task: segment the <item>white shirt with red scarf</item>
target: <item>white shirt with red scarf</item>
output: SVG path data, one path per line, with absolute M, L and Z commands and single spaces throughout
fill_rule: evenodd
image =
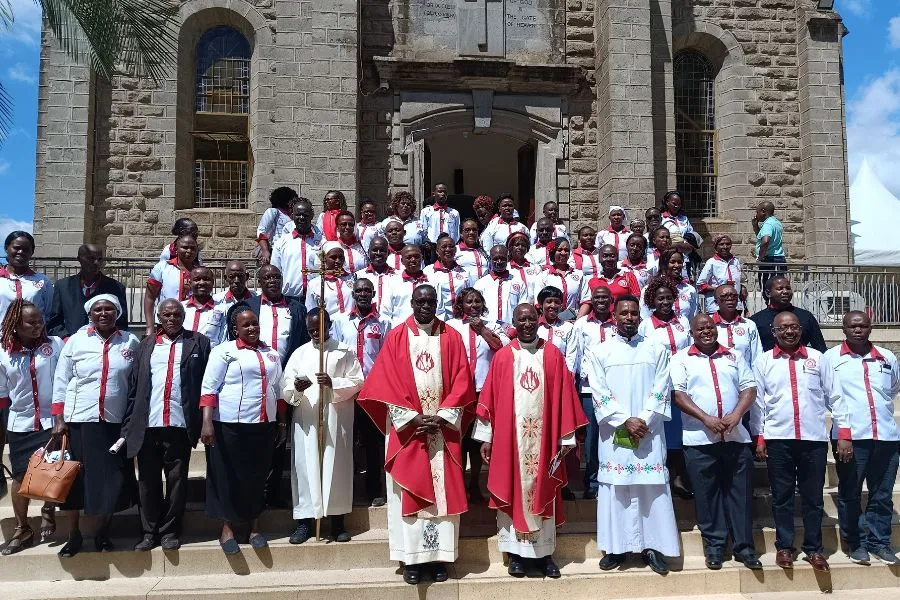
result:
M 411 300 L 413 291 L 421 285 L 430 283 L 423 270 L 417 277 L 410 276 L 405 270 L 394 275 L 391 287 L 391 295 L 387 300 L 389 307 L 389 314 L 391 319 L 392 327 L 397 327 L 407 320 L 412 314 Z M 441 314 L 443 306 L 439 295 L 438 299 L 437 314 Z
M 225 340 L 227 328 L 226 323 L 226 309 L 216 305 L 212 297 L 202 305 L 192 297 L 182 303 L 185 313 L 184 328 L 201 333 L 209 339 L 212 348 Z
M 364 250 L 368 253 L 369 246 L 371 242 L 378 234 L 379 223 L 370 223 L 358 222 L 356 225 L 356 236 Z
M 181 363 L 183 347 L 183 336 L 179 334 L 174 340 L 163 334 L 157 334 L 154 347 L 151 353 L 150 362 L 151 394 L 150 392 L 148 427 L 167 427 L 186 428 L 186 422 L 181 395 Z
M 348 314 L 338 314 L 332 319 L 331 334 L 333 338 L 355 350 L 357 359 L 361 364 L 364 376 L 368 376 L 377 357 L 380 352 L 386 337 L 391 328 L 390 319 L 383 316 L 373 307 L 367 315 L 361 315 L 356 307 Z
M 464 268 L 457 264 L 450 268 L 446 267 L 439 261 L 426 267 L 423 271 L 430 284 L 434 286 L 438 293 L 438 305 L 443 309 L 438 312 L 437 317 L 445 321 L 453 317 L 453 304 L 461 290 L 472 285 L 468 273 Z
M 436 243 L 439 236 L 443 233 L 448 233 L 455 244 L 460 240 L 460 213 L 455 209 L 448 206 L 441 206 L 436 203 L 422 209 L 419 220 L 422 224 L 428 239 L 432 243 Z
M 482 233 L 480 239 L 481 245 L 488 253 L 494 246 L 501 245 L 505 246 L 510 235 L 519 232 L 529 235 L 529 228 L 516 219 L 506 221 L 498 217 L 490 222 Z
M 364 269 L 356 273 L 357 279 L 367 279 L 372 282 L 374 290 L 373 302 L 379 311 L 389 318 L 390 307 L 385 304 L 391 296 L 391 287 L 394 283 L 396 270 L 389 266 L 381 273 L 377 272 L 371 264 Z
M 718 312 L 711 315 L 717 327 L 719 343 L 736 351 L 751 369 L 756 360 L 763 352 L 757 327 L 754 322 L 739 315 L 733 322 L 725 321 Z
M 549 249 L 546 245 L 539 241 L 538 240 L 530 249 L 526 256 L 527 261 L 541 268 L 542 270 L 547 268 L 552 264 Z
M 693 344 L 673 355 L 670 364 L 670 374 L 674 391 L 685 393 L 706 414 L 720 418 L 734 411 L 738 404 L 740 392 L 757 387 L 752 371 L 742 359 L 730 349 L 721 345 L 710 355 L 706 355 Z M 698 419 L 683 412 L 683 428 L 682 441 L 684 445 L 691 446 L 707 445 L 723 441 L 727 442 L 750 443 L 750 434 L 741 422 L 730 432 L 723 437 L 707 429 Z
M 676 285 L 677 294 L 675 295 L 673 309 L 676 314 L 685 317 L 689 324 L 699 311 L 699 304 L 697 290 L 685 280 Z M 642 319 L 647 319 L 651 315 L 653 311 L 644 301 L 643 292 L 640 298 L 640 307 Z
M 619 268 L 625 271 L 631 272 L 635 275 L 638 285 L 641 290 L 645 287 L 651 278 L 651 274 L 647 267 L 646 261 L 640 263 L 636 265 L 631 264 L 630 260 L 627 258 L 619 262 Z
M 53 424 L 52 405 L 55 370 L 63 347 L 63 340 L 58 337 L 50 337 L 48 342 L 43 343 L 32 349 L 25 348 L 14 342 L 12 348 L 0 349 L 0 410 L 9 408 L 7 430 L 18 433 L 37 431 L 52 428 Z
M 337 240 L 343 250 L 344 254 L 344 270 L 348 273 L 354 273 L 360 270 L 365 269 L 369 262 L 367 254 L 358 240 L 355 241 L 351 244 L 346 244 L 341 240 Z
M 325 292 L 324 301 L 325 309 L 331 317 L 339 313 L 346 314 L 350 312 L 356 304 L 352 296 L 353 287 L 356 280 L 355 275 L 347 274 L 340 277 L 328 274 L 325 278 Z M 309 288 L 306 298 L 305 305 L 308 312 L 315 308 L 320 305 L 321 284 L 320 276 L 315 276 L 309 283 Z
M 569 241 L 568 229 L 564 223 L 554 224 L 553 240 L 554 239 L 562 237 Z M 534 245 L 538 241 L 537 230 L 537 221 L 530 228 L 529 232 L 531 245 Z
M 490 322 L 500 323 L 511 326 L 513 310 L 520 304 L 528 301 L 527 287 L 518 276 L 508 271 L 502 275 L 492 272 L 478 280 L 473 287 L 480 292 L 484 298 L 487 311 L 485 318 Z
M 689 322 L 682 316 L 675 315 L 668 321 L 664 321 L 651 314 L 649 318 L 643 319 L 639 325 L 638 334 L 663 346 L 673 355 L 691 344 L 692 340 Z
M 127 401 L 128 380 L 139 341 L 135 336 L 126 331 L 115 330 L 106 340 L 90 325 L 74 333 L 67 341 L 60 356 L 54 378 L 52 415 L 62 414 L 66 422 L 99 422 L 121 423 Z
M 569 356 L 567 350 L 574 328 L 573 323 L 559 319 L 552 323 L 548 323 L 543 317 L 540 317 L 538 327 L 538 337 L 548 343 L 556 346 L 565 357 L 568 368 L 570 372 L 574 373 L 575 364 L 569 360 Z
M 280 395 L 282 371 L 280 354 L 262 342 L 253 347 L 239 340 L 224 343 L 212 350 L 202 381 L 200 407 L 214 407 L 213 419 L 221 422 L 232 423 L 252 423 L 275 422 L 278 411 L 283 409 L 284 405 Z
M 470 280 L 473 282 L 477 281 L 491 270 L 491 266 L 487 255 L 481 247 L 471 248 L 461 241 L 457 247 L 456 262 L 468 272 Z
M 624 260 L 627 256 L 627 249 L 626 244 L 628 237 L 633 233 L 626 228 L 616 232 L 611 226 L 598 232 L 595 239 L 595 245 L 598 249 L 605 245 L 611 245 L 618 249 L 618 260 Z
M 187 300 L 191 296 L 190 279 L 190 270 L 180 268 L 177 257 L 166 261 L 162 261 L 156 264 L 152 269 L 147 282 L 152 287 L 159 289 L 159 293 L 156 304 L 168 299 L 174 299 L 180 302 Z
M 539 266 L 533 264 L 526 260 L 525 262 L 520 264 L 510 260 L 508 267 L 509 271 L 518 277 L 521 283 L 525 284 L 525 291 L 521 302 L 533 302 L 536 298 L 537 293 L 540 289 L 536 289 L 538 275 L 545 271 Z
M 267 240 L 271 249 L 286 233 L 285 228 L 287 224 L 292 222 L 291 216 L 288 210 L 274 207 L 269 207 L 263 214 L 259 222 L 257 230 L 257 241 L 262 240 Z
M 264 344 L 277 352 L 283 361 L 287 360 L 290 349 L 288 345 L 292 323 L 292 316 L 286 299 L 283 295 L 279 301 L 274 302 L 262 294 L 260 304 L 259 324 L 260 328 L 260 339 Z
M 582 271 L 571 268 L 565 271 L 560 271 L 552 266 L 538 274 L 533 287 L 535 300 L 539 295 L 541 290 L 548 286 L 552 286 L 561 290 L 563 294 L 563 306 L 561 311 L 571 310 L 577 314 L 581 303 L 590 299 L 590 294 L 588 282 Z
M 710 314 L 718 311 L 718 305 L 713 292 L 718 286 L 729 284 L 734 285 L 740 297 L 741 287 L 742 264 L 740 260 L 734 256 L 727 261 L 715 254 L 705 264 L 696 282 L 699 293 L 705 294 L 705 311 Z
M 491 349 L 484 337 L 476 333 L 469 323 L 457 318 L 447 319 L 446 324 L 459 332 L 465 345 L 468 362 L 475 381 L 475 391 L 480 392 L 486 379 L 495 351 Z M 505 327 L 497 322 L 483 321 L 485 329 L 489 330 L 499 337 L 504 346 L 510 342 L 506 334 Z
M 574 268 L 583 272 L 586 278 L 591 278 L 601 272 L 601 266 L 599 260 L 599 249 L 597 248 L 591 251 L 586 251 L 582 248 L 577 248 L 572 253 L 568 262 Z
M 599 320 L 593 312 L 578 318 L 574 323 L 566 349 L 566 360 L 567 364 L 574 366 L 574 371 L 580 376 L 582 383 L 582 393 L 590 393 L 586 372 L 582 367 L 582 362 L 588 349 L 593 348 L 607 341 L 614 334 L 616 326 L 612 317 L 604 321 Z
M 757 444 L 770 440 L 802 440 L 826 442 L 829 438 L 825 417 L 826 409 L 831 412 L 834 425 L 838 430 L 838 439 L 851 439 L 850 419 L 847 403 L 844 398 L 833 365 L 829 359 L 815 349 L 801 346 L 791 355 L 777 346 L 773 349 L 765 352 L 755 362 L 753 368 L 757 386 L 757 398 L 755 407 L 751 412 L 750 432 Z
M 16 275 L 5 267 L 0 267 L 0 321 L 4 317 L 10 304 L 17 299 L 22 299 L 32 302 L 42 313 L 47 320 L 50 316 L 53 306 L 53 285 L 49 278 L 43 274 L 29 270 L 21 275 Z
M 164 262 L 177 257 L 176 242 L 175 240 L 163 248 L 159 257 L 159 261 Z M 203 265 L 202 252 L 198 251 L 198 253 L 196 261 L 197 265 Z
M 321 233 L 314 230 L 304 236 L 294 228 L 289 235 L 283 236 L 275 246 L 273 250 L 270 263 L 281 271 L 283 279 L 282 292 L 287 295 L 305 299 L 309 280 L 314 276 L 307 271 L 318 267 L 318 253 L 323 239 Z
M 894 415 L 894 398 L 900 391 L 900 369 L 897 358 L 893 353 L 884 348 L 872 345 L 870 351 L 864 356 L 857 355 L 844 343 L 825 352 L 825 357 L 834 369 L 840 384 L 841 392 L 848 409 L 849 423 L 853 440 L 899 441 L 900 437 Z M 832 427 L 832 439 L 837 437 L 837 430 Z
M 213 295 L 214 302 L 225 313 L 235 304 L 240 301 L 246 301 L 256 296 L 256 293 L 249 289 L 245 289 L 244 295 L 237 299 L 229 288 Z

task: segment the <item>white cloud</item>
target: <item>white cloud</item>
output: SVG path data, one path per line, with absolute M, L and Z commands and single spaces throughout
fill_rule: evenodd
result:
M 855 176 L 863 159 L 867 159 L 870 165 L 887 188 L 896 195 L 900 196 L 900 169 L 896 169 L 900 161 L 900 68 L 894 68 L 861 87 L 859 91 L 848 103 L 848 118 L 847 129 L 851 182 Z
M 36 0 L 10 0 L 15 21 L 8 31 L 0 32 L 0 43 L 7 42 L 22 42 L 34 45 L 39 44 L 42 21 L 42 11 Z
M 842 0 L 837 3 L 835 9 L 840 10 L 845 9 L 849 12 L 857 16 L 868 16 L 871 5 L 871 0 Z
M 888 28 L 889 32 L 889 38 L 891 46 L 896 49 L 900 49 L 900 16 L 897 16 L 890 19 Z
M 23 82 L 30 85 L 36 84 L 37 80 L 37 75 L 24 63 L 17 63 L 8 69 L 8 77 L 12 80 Z
M 6 236 L 13 231 L 22 230 L 32 232 L 33 230 L 33 223 L 29 222 L 12 219 L 4 215 L 0 215 L 0 240 L 5 240 Z
M 10 166 L 11 166 L 9 162 L 2 160 L 0 160 L 0 176 L 4 175 L 9 170 Z

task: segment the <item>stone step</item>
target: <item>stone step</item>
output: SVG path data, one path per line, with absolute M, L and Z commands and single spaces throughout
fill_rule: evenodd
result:
M 215 541 L 191 542 L 177 552 L 165 554 L 158 548 L 144 554 L 122 549 L 109 553 L 83 552 L 71 559 L 58 559 L 56 545 L 43 545 L 0 559 L 0 578 L 5 582 L 3 598 L 86 597 L 76 591 L 80 581 L 109 579 L 113 586 L 90 588 L 96 597 L 129 597 L 125 580 L 135 583 L 134 595 L 162 595 L 175 598 L 231 595 L 235 593 L 286 594 L 272 597 L 323 598 L 329 591 L 340 592 L 342 598 L 384 598 L 396 593 L 405 598 L 414 589 L 402 583 L 396 563 L 389 561 L 384 531 L 379 538 L 357 539 L 345 544 L 311 542 L 293 547 L 281 539 L 270 542 L 270 547 L 256 552 L 245 545 L 239 554 L 226 558 Z M 507 576 L 495 538 L 461 538 L 459 560 L 451 568 L 449 585 L 421 585 L 419 597 L 515 598 L 560 597 L 578 598 L 627 597 L 650 595 L 699 594 L 898 587 L 898 570 L 877 564 L 868 567 L 851 565 L 843 552 L 831 555 L 832 573 L 817 574 L 802 560 L 790 574 L 774 567 L 773 530 L 759 531 L 757 545 L 766 569 L 756 573 L 730 562 L 717 573 L 704 568 L 702 555 L 692 551 L 701 544 L 697 532 L 682 533 L 686 558 L 670 559 L 671 574 L 665 578 L 654 574 L 633 555 L 621 570 L 602 574 L 596 566 L 601 556 L 591 535 L 561 534 L 554 556 L 565 575 L 560 581 L 545 580 L 535 590 L 527 586 L 540 578 L 536 576 L 517 581 Z M 826 527 L 825 547 L 834 547 L 836 530 Z M 63 582 L 72 589 L 40 582 Z M 126 540 L 115 540 L 117 547 L 124 547 Z M 28 581 L 28 585 L 8 584 Z

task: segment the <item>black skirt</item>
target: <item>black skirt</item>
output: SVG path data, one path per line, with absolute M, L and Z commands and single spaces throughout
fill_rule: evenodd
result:
M 50 439 L 52 431 L 52 429 L 43 429 L 45 430 L 17 433 L 19 432 L 7 432 L 7 440 L 10 448 L 9 455 L 13 479 L 17 481 L 21 481 L 27 469 L 30 459 L 34 452 L 45 447 Z
M 206 510 L 209 517 L 230 522 L 245 522 L 258 518 L 265 508 L 265 484 L 272 462 L 276 432 L 274 423 L 228 423 L 213 421 L 215 432 L 215 446 L 207 447 Z
M 80 461 L 83 465 L 65 503 L 61 506 L 61 510 L 82 510 L 89 515 L 107 515 L 127 509 L 135 504 L 134 499 L 136 487 L 133 460 L 126 459 L 126 448 L 121 448 L 117 454 L 110 454 L 109 449 L 120 438 L 121 424 L 102 422 L 88 422 L 84 423 L 69 423 L 69 449 L 72 459 Z

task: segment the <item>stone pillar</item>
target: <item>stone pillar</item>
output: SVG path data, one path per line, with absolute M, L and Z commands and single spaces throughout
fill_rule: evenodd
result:
M 651 0 L 598 0 L 597 5 L 597 44 L 598 142 L 599 202 L 602 214 L 609 204 L 620 204 L 633 212 L 644 209 L 654 204 L 654 119 L 651 68 Z
M 92 229 L 91 218 L 93 159 L 93 138 L 87 133 L 93 130 L 93 79 L 87 67 L 76 64 L 61 49 L 46 28 L 42 37 L 37 145 L 34 227 L 38 257 L 74 257 L 79 246 L 86 241 Z
M 801 162 L 804 200 L 803 219 L 807 259 L 813 262 L 833 264 L 848 263 L 850 259 L 846 137 L 844 125 L 844 102 L 841 69 L 842 56 L 841 39 L 844 30 L 840 16 L 835 13 L 798 10 L 797 42 L 798 46 Z

